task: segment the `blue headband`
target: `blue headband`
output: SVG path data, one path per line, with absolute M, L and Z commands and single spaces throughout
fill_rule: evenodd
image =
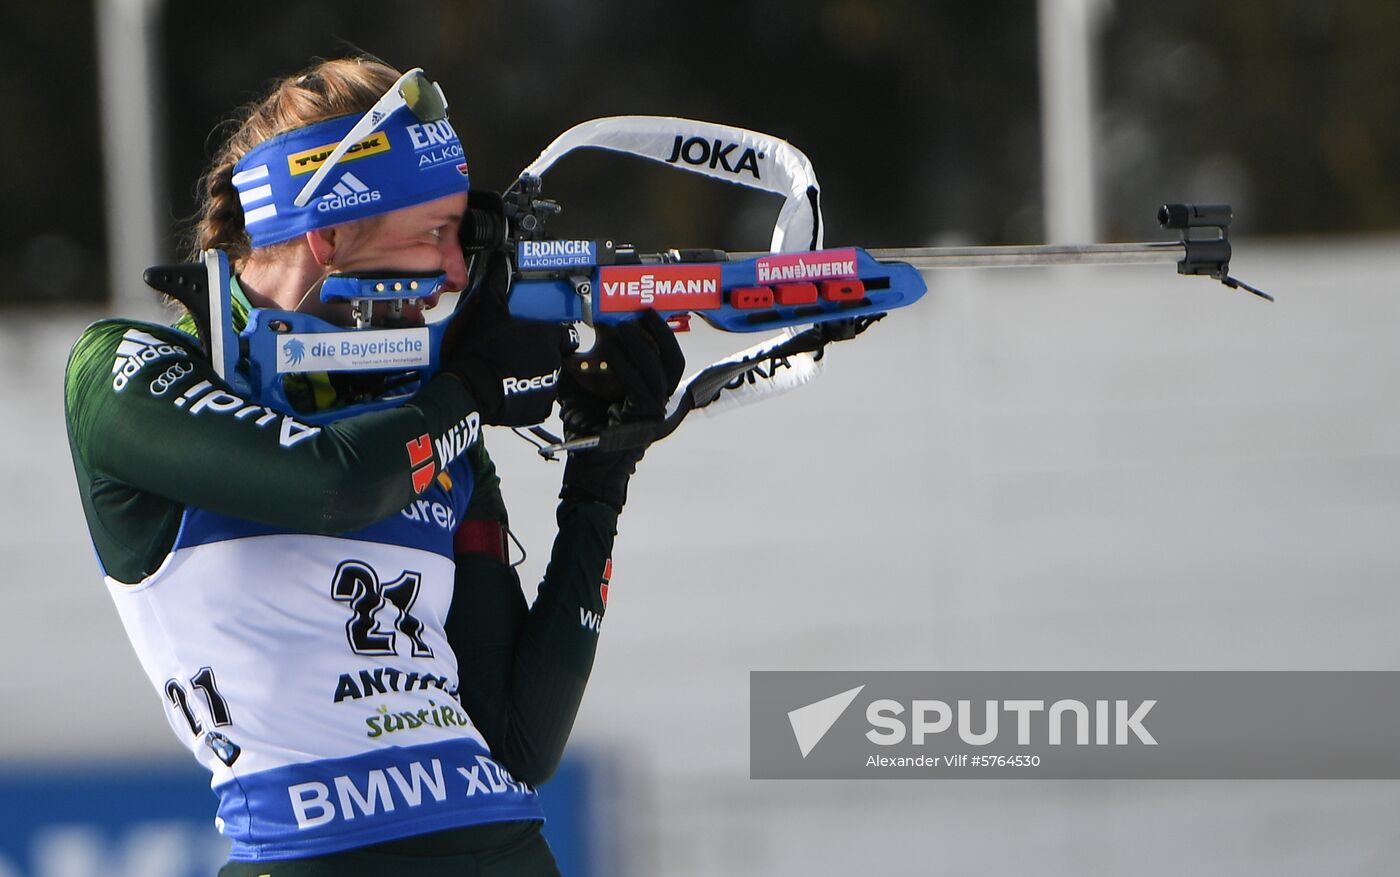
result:
M 236 164 L 232 180 L 242 203 L 246 227 L 254 248 L 264 247 L 300 236 L 307 231 L 378 215 L 469 190 L 467 158 L 449 120 L 422 123 L 406 106 L 389 115 L 376 131 L 354 146 L 334 167 L 304 208 L 295 207 L 293 200 L 327 156 L 360 118 L 360 114 L 343 116 L 284 133 L 254 147 Z

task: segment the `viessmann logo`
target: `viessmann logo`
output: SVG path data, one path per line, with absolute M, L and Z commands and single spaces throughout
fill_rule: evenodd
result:
M 659 311 L 678 310 L 702 310 L 720 308 L 722 301 L 720 266 L 656 265 L 607 267 L 600 270 L 599 283 L 602 292 L 599 302 L 600 310 L 606 312 L 626 312 L 653 308 Z

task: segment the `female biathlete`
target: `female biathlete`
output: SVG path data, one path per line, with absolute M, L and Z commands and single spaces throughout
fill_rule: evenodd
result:
M 195 247 L 226 252 L 232 331 L 241 331 L 254 308 L 304 312 L 354 330 L 422 324 L 414 304 L 355 309 L 319 294 L 327 278 L 443 275 L 442 291 L 467 290 L 440 353 L 441 369 L 398 405 L 366 405 L 395 385 L 380 372 L 287 374 L 281 406 L 221 378 L 203 326 L 188 315 L 173 327 L 113 319 L 89 326 L 72 350 L 64 387 L 69 436 L 83 507 L 109 592 L 175 732 L 209 771 L 218 800 L 216 826 L 233 844 L 223 875 L 556 874 L 558 869 L 539 831 L 543 815 L 534 790 L 557 766 L 591 670 L 605 604 L 605 573 L 627 484 L 643 450 L 571 453 L 564 471 L 553 551 L 537 597 L 528 607 L 507 556 L 507 515 L 480 427 L 538 423 L 558 398 L 567 434 L 593 434 L 613 424 L 659 419 L 684 365 L 672 335 L 656 314 L 599 334 L 594 353 L 611 365 L 609 382 L 584 384 L 571 369 L 562 328 L 513 320 L 505 311 L 509 267 L 498 255 L 477 255 L 470 272 L 458 237 L 469 200 L 466 162 L 435 83 L 367 59 L 341 59 L 285 79 L 249 109 L 205 176 Z

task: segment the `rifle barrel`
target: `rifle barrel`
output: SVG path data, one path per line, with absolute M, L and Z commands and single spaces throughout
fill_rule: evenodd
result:
M 878 260 L 901 261 L 922 269 L 969 267 L 1017 267 L 1071 265 L 1153 264 L 1179 262 L 1185 255 L 1185 246 L 1180 242 L 1143 242 L 1076 245 L 1044 245 L 900 248 L 868 249 L 869 254 Z M 730 253 L 731 259 L 747 259 L 769 254 L 760 252 Z

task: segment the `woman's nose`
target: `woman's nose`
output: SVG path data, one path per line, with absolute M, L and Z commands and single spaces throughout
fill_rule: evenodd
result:
M 465 289 L 467 282 L 467 269 L 464 255 L 456 239 L 444 242 L 444 253 L 443 270 L 447 276 L 445 283 L 440 292 L 459 292 Z

